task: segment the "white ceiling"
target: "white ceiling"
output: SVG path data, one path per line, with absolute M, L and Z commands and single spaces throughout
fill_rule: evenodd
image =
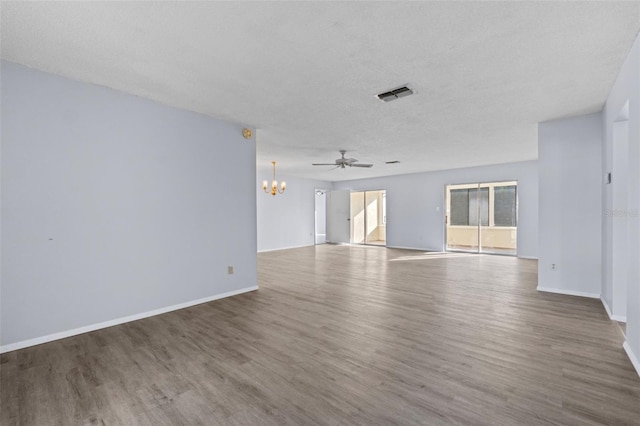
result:
M 3 2 L 1 6 L 1 58 L 64 76 L 109 87 L 215 117 L 257 127 L 258 166 L 277 160 L 280 173 L 327 180 L 340 180 L 535 159 L 537 155 L 537 122 L 561 117 L 599 111 L 640 28 L 640 2 L 295 2 L 197 2 L 51 3 Z M 334 162 L 340 148 L 374 168 L 334 170 L 311 166 L 312 162 Z M 417 94 L 387 104 L 377 100 L 374 94 L 409 83 Z M 388 160 L 400 160 L 401 164 L 385 165 Z

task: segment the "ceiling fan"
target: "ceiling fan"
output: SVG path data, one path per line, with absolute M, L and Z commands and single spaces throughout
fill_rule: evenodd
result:
M 340 150 L 341 158 L 335 160 L 335 163 L 313 163 L 312 166 L 336 166 L 336 168 L 355 167 L 363 167 L 368 168 L 373 167 L 373 164 L 356 164 L 358 160 L 353 158 L 345 158 L 346 150 Z

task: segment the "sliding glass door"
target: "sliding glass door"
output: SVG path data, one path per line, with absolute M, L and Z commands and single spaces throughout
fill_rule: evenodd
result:
M 505 182 L 503 183 L 492 184 L 490 188 L 491 199 L 490 204 L 490 221 L 489 226 L 485 228 L 481 228 L 481 251 L 487 253 L 517 255 L 517 182 Z
M 513 181 L 503 182 L 481 183 L 450 185 L 446 186 L 446 209 L 445 213 L 446 231 L 446 250 L 475 252 L 516 255 L 517 251 L 517 182 Z
M 350 204 L 351 243 L 355 244 L 386 245 L 386 193 L 383 189 L 378 191 L 364 191 L 351 193 Z
M 448 187 L 449 213 L 447 216 L 447 250 L 478 251 L 479 247 L 479 234 L 478 219 L 486 216 L 483 210 L 479 208 L 482 196 L 479 193 L 477 184 L 471 185 L 458 185 Z

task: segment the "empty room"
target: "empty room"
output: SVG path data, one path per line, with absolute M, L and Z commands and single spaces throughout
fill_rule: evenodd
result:
M 0 425 L 640 425 L 640 1 L 582 2 L 216 2 L 36 2 L 0 2 L 0 196 Z

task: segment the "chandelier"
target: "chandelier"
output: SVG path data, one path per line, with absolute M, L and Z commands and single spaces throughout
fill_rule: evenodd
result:
M 272 161 L 273 167 L 273 181 L 272 179 L 270 190 L 268 190 L 268 181 L 266 180 L 263 181 L 262 187 L 265 193 L 270 194 L 274 196 L 278 193 L 283 194 L 286 189 L 286 182 L 282 181 L 278 189 L 278 183 L 275 176 L 276 170 L 276 161 Z

